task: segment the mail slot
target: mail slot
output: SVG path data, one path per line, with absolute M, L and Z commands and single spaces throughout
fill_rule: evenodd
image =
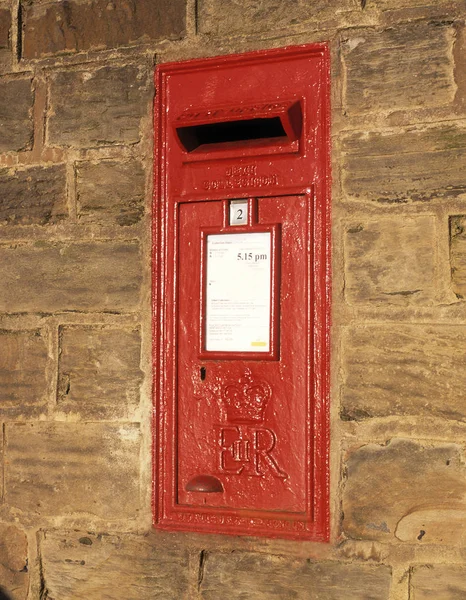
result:
M 328 540 L 328 494 L 329 314 L 330 299 L 329 254 L 329 61 L 327 45 L 320 44 L 160 65 L 156 72 L 155 186 L 153 220 L 153 301 L 154 435 L 154 525 L 166 529 L 301 539 Z

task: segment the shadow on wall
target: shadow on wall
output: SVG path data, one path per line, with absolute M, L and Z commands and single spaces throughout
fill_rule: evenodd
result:
M 12 597 L 13 596 L 10 596 L 4 588 L 0 587 L 0 600 L 13 600 Z

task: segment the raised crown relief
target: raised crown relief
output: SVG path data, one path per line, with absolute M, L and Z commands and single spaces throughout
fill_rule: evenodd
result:
M 226 407 L 227 417 L 228 422 L 233 423 L 260 423 L 264 421 L 266 407 L 272 395 L 271 387 L 264 381 L 259 381 L 254 379 L 250 370 L 248 369 L 243 376 L 236 382 L 226 385 L 223 389 L 222 399 Z

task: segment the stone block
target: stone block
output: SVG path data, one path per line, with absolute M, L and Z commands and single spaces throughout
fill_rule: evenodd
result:
M 100 223 L 111 224 L 116 223 L 122 226 L 132 225 L 140 221 L 144 212 L 145 186 L 145 175 L 142 163 L 137 160 L 130 160 L 126 162 L 102 161 L 97 163 L 85 162 L 77 162 L 76 167 L 77 195 L 77 208 L 79 221 L 83 223 Z
M 26 169 L 9 170 L 5 169 L 0 169 L 0 224 L 28 225 L 33 224 L 43 225 L 50 223 L 55 223 L 67 216 L 66 199 L 66 172 L 64 164 L 50 167 L 34 167 Z
M 466 352 L 466 325 L 398 325 L 391 327 L 376 325 L 363 326 L 352 328 L 345 334 L 343 344 L 343 364 L 345 380 L 342 390 L 342 414 L 344 418 L 358 420 L 373 417 L 384 417 L 392 415 L 408 415 L 431 416 L 454 420 L 466 421 L 466 406 L 464 402 L 464 391 L 466 387 L 466 367 L 464 359 Z
M 218 598 L 258 600 L 282 600 L 289 597 L 298 600 L 342 600 L 388 600 L 391 576 L 389 567 L 378 565 L 347 564 L 327 561 L 320 562 L 269 555 L 238 552 L 225 554 L 215 553 L 208 554 L 204 566 L 204 572 L 200 588 L 202 600 L 218 600 Z
M 466 181 L 463 174 L 466 170 L 466 129 L 456 124 L 444 124 L 427 129 L 412 127 L 405 130 L 395 130 L 379 132 L 358 132 L 347 134 L 343 137 L 342 144 L 343 155 L 342 178 L 343 193 L 349 200 L 374 202 L 390 204 L 453 198 L 466 192 Z
M 51 75 L 50 88 L 50 108 L 47 131 L 47 141 L 52 146 L 63 146 L 90 147 L 117 144 L 130 144 L 138 142 L 140 138 L 139 128 L 142 116 L 148 114 L 151 108 L 151 101 L 152 90 L 145 67 L 130 65 L 121 67 L 107 66 L 96 69 L 59 71 Z
M 404 215 L 398 217 L 377 219 L 377 221 L 355 222 L 346 227 L 345 250 L 345 292 L 347 300 L 351 303 L 374 302 L 388 304 L 406 305 L 417 304 L 432 304 L 435 290 L 435 224 L 434 218 L 429 216 L 408 217 Z
M 13 600 L 26 600 L 28 593 L 29 582 L 28 565 L 28 552 L 27 539 L 25 533 L 14 525 L 3 523 L 0 526 L 0 592 L 4 592 Z
M 82 419 L 130 419 L 139 402 L 139 389 L 142 379 L 140 364 L 141 343 L 139 330 L 117 328 L 63 327 L 60 331 L 60 346 L 58 392 L 58 409 L 63 412 L 79 415 Z
M 452 288 L 457 297 L 461 299 L 466 299 L 466 215 L 457 215 L 450 217 L 450 252 L 451 274 Z
M 343 530 L 349 538 L 388 541 L 395 538 L 408 542 L 419 544 L 449 544 L 458 542 L 457 524 L 465 522 L 466 508 L 466 471 L 463 448 L 455 444 L 430 445 L 409 440 L 397 439 L 385 445 L 368 444 L 350 452 L 346 464 L 346 481 L 343 492 L 342 510 L 344 515 Z M 455 514 L 458 518 L 452 519 Z
M 43 534 L 43 538 L 40 543 L 44 584 L 47 598 L 56 598 L 62 600 L 118 599 L 133 600 L 189 600 L 188 589 L 189 557 L 187 550 L 179 545 L 174 538 L 169 543 L 160 540 L 156 534 L 142 535 L 98 535 L 82 531 L 60 532 L 49 531 Z
M 438 565 L 428 565 L 415 567 L 411 575 L 410 582 L 410 599 L 415 600 L 459 600 L 466 597 L 466 568 L 459 566 L 449 566 L 442 564 Z
M 381 31 L 358 30 L 346 35 L 341 47 L 346 70 L 345 109 L 349 115 L 371 112 L 391 111 L 399 109 L 428 107 L 448 104 L 454 100 L 456 86 L 453 75 L 454 67 L 452 49 L 454 41 L 454 28 L 450 26 L 440 26 L 429 23 L 402 25 Z
M 11 13 L 9 9 L 0 6 L 0 51 L 10 48 L 10 42 L 11 20 Z
M 46 369 L 48 352 L 45 338 L 40 331 L 12 331 L 0 330 L 0 420 L 35 417 L 45 410 L 47 399 L 47 390 Z
M 33 133 L 32 113 L 33 101 L 32 81 L 31 78 L 24 78 L 12 79 L 0 78 L 0 152 L 13 152 L 30 149 L 32 145 Z
M 78 513 L 110 521 L 121 519 L 133 519 L 139 507 L 139 468 L 140 432 L 136 424 L 42 422 L 38 423 L 19 423 L 7 425 L 5 447 L 5 501 L 8 505 L 25 514 L 30 520 L 39 520 L 44 517 L 67 517 Z
M 52 243 L 40 242 L 29 244 L 0 245 L 0 280 L 5 283 L 0 289 L 0 312 L 47 312 L 77 310 L 82 311 L 130 311 L 137 308 L 142 278 L 141 259 L 138 242 L 109 241 L 73 243 L 60 242 Z
M 255 33 L 280 29 L 292 28 L 298 26 L 302 28 L 324 30 L 344 26 L 349 15 L 360 8 L 357 3 L 352 0 L 342 0 L 329 2 L 329 0 L 315 0 L 311 3 L 305 0 L 256 0 L 252 2 L 248 0 L 199 0 L 199 20 L 201 33 L 220 35 Z
M 27 0 L 22 0 L 24 30 L 23 31 L 23 57 L 28 59 L 65 53 L 70 53 L 96 49 L 115 48 L 130 44 L 157 41 L 163 39 L 178 39 L 185 33 L 186 0 L 160 0 L 154 3 L 153 0 L 120 0 L 116 1 L 100 0 L 87 1 L 71 0 L 67 2 L 36 2 L 32 3 Z

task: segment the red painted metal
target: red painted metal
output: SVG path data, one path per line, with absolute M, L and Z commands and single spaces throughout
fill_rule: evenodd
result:
M 303 539 L 329 540 L 329 483 L 328 460 L 329 430 L 330 210 L 329 59 L 327 45 L 320 44 L 163 65 L 157 68 L 153 250 L 154 482 L 154 525 L 165 529 Z M 206 236 L 270 232 L 270 342 L 268 351 L 210 351 L 206 349 Z M 248 209 L 247 225 L 229 225 L 229 200 L 245 199 Z

